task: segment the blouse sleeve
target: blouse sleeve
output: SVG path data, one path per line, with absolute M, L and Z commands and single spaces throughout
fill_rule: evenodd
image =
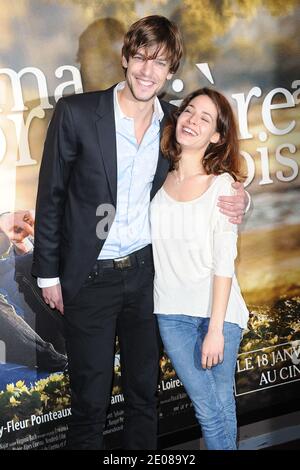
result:
M 213 271 L 215 275 L 225 277 L 233 277 L 235 268 L 234 263 L 237 253 L 237 242 L 238 230 L 237 225 L 230 223 L 227 216 L 223 215 L 219 210 L 218 205 L 215 208 L 215 219 L 213 237 Z M 225 195 L 226 196 L 235 194 L 235 191 L 231 185 L 234 180 L 229 174 L 224 174 L 222 177 L 217 196 Z

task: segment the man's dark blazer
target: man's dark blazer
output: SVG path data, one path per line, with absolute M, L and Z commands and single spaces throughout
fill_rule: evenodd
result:
M 36 207 L 35 240 L 32 275 L 43 278 L 60 277 L 63 293 L 64 302 L 71 300 L 80 289 L 96 261 L 104 243 L 96 234 L 96 227 L 101 218 L 95 214 L 99 204 L 111 204 L 116 208 L 117 192 L 117 166 L 116 135 L 112 86 L 109 90 L 73 95 L 59 100 L 48 129 L 40 172 Z M 151 192 L 151 200 L 165 180 L 169 169 L 169 163 L 160 152 Z M 174 107 L 161 100 L 164 116 L 161 125 L 161 130 Z

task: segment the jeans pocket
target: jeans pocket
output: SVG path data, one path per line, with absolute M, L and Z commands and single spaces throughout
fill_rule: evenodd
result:
M 93 285 L 100 280 L 103 276 L 103 272 L 95 268 L 88 274 L 83 284 L 83 287 L 87 287 Z
M 139 267 L 143 269 L 144 271 L 150 273 L 153 277 L 154 275 L 154 266 L 153 261 L 147 260 L 139 260 Z

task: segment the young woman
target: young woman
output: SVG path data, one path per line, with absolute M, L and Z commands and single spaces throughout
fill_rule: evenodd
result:
M 192 93 L 185 99 L 172 120 L 165 128 L 162 140 L 162 150 L 171 163 L 171 169 L 163 186 L 152 201 L 151 210 L 151 224 L 155 270 L 154 295 L 154 310 L 157 315 L 161 336 L 167 353 L 193 404 L 208 449 L 236 450 L 237 425 L 233 385 L 236 361 L 243 329 L 247 325 L 248 311 L 242 296 L 234 273 L 234 262 L 237 252 L 237 226 L 230 223 L 217 207 L 218 195 L 232 195 L 232 181 L 240 179 L 237 131 L 232 110 L 226 98 L 217 91 L 204 88 Z

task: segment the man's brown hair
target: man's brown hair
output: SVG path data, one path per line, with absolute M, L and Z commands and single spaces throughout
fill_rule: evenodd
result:
M 142 47 L 147 48 L 154 46 L 157 46 L 155 53 L 151 57 L 147 57 L 147 59 L 155 59 L 161 51 L 166 54 L 166 58 L 170 63 L 170 72 L 175 73 L 178 69 L 183 50 L 182 39 L 179 30 L 175 24 L 165 17 L 157 15 L 152 15 L 142 18 L 133 24 L 125 35 L 124 42 L 122 50 L 122 54 L 127 61 L 137 53 L 138 49 Z

